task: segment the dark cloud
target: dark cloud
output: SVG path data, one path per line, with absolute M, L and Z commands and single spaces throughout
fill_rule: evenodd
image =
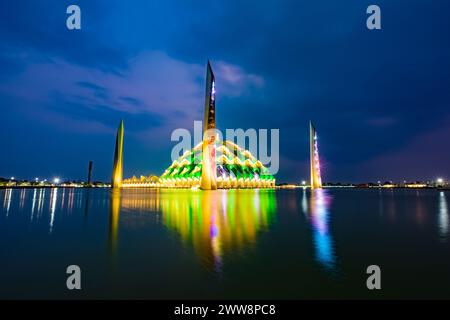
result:
M 370 31 L 365 28 L 366 8 L 372 2 L 358 0 L 288 1 L 270 0 L 261 2 L 232 0 L 228 1 L 77 1 L 82 10 L 82 30 L 73 32 L 65 28 L 67 1 L 19 1 L 0 2 L 0 36 L 2 40 L 0 59 L 0 101 L 4 120 L 27 123 L 30 106 L 45 112 L 78 122 L 72 127 L 83 126 L 102 133 L 103 127 L 114 129 L 119 118 L 127 118 L 126 128 L 138 138 L 129 142 L 129 168 L 146 171 L 166 166 L 164 157 L 145 161 L 132 151 L 155 153 L 155 144 L 170 146 L 170 127 L 184 126 L 201 117 L 204 64 L 208 58 L 212 60 L 217 78 L 217 123 L 222 128 L 280 128 L 281 169 L 278 176 L 280 180 L 297 180 L 305 177 L 304 168 L 308 158 L 308 120 L 313 119 L 319 131 L 320 149 L 324 165 L 325 180 L 353 180 L 376 179 L 390 160 L 419 156 L 424 148 L 414 147 L 414 141 L 422 141 L 420 137 L 434 137 L 448 126 L 450 95 L 448 88 L 450 81 L 449 2 L 444 0 L 428 1 L 377 1 L 382 10 L 382 31 Z M 20 84 L 10 84 L 21 74 L 26 74 L 20 81 L 31 83 L 29 91 L 18 100 L 12 99 Z M 419 170 L 418 162 L 407 162 L 398 166 L 398 176 Z M 428 150 L 432 159 L 448 158 L 449 150 L 437 147 Z M 10 161 L 0 160 L 1 167 L 9 169 L 4 175 L 21 168 Z M 427 174 L 427 164 L 420 166 L 421 177 Z M 11 130 L 12 140 L 24 135 Z M 66 80 L 53 75 L 62 69 Z M 33 73 L 28 71 L 42 64 L 46 66 Z M 105 145 L 112 137 L 104 138 L 99 142 Z M 429 175 L 435 174 L 430 162 Z
M 126 66 L 126 51 L 118 48 L 117 44 L 113 46 L 104 35 L 99 32 L 103 29 L 100 16 L 108 11 L 108 3 L 101 1 L 76 1 L 82 9 L 82 30 L 71 31 L 66 28 L 66 8 L 73 2 L 67 1 L 54 1 L 50 0 L 32 1 L 19 0 L 17 1 L 1 1 L 0 6 L 0 37 L 4 43 L 8 43 L 12 51 L 28 51 L 32 50 L 41 53 L 44 59 L 55 57 L 62 58 L 69 62 L 94 67 L 106 72 L 120 73 Z
M 118 98 L 122 99 L 121 100 L 136 106 L 139 106 L 143 103 L 140 100 L 135 98 L 126 96 L 123 96 Z

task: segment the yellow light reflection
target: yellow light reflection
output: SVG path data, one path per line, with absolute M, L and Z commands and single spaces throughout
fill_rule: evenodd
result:
M 206 266 L 216 271 L 221 271 L 223 253 L 234 250 L 240 250 L 246 246 L 255 245 L 258 232 L 267 228 L 273 220 L 276 209 L 274 190 L 243 189 L 239 190 L 215 190 L 195 192 L 189 190 L 161 189 L 157 191 L 149 191 L 145 193 L 134 190 L 123 189 L 122 208 L 150 212 L 162 212 L 162 223 L 179 234 L 184 243 L 192 244 L 197 254 Z
M 21 189 L 20 194 L 19 209 L 22 210 L 24 206 L 26 194 L 26 189 Z
M 121 194 L 120 189 L 112 189 L 111 192 L 110 204 L 109 235 L 109 242 L 110 252 L 114 255 L 116 251 L 118 234 L 119 219 L 120 213 L 121 198 Z
M 34 212 L 36 203 L 37 189 L 34 189 L 33 193 L 32 204 L 31 217 L 31 221 L 33 221 Z
M 4 205 L 6 208 L 6 217 L 8 217 L 11 203 L 12 193 L 13 189 L 6 189 L 4 197 Z
M 49 232 L 51 233 L 53 229 L 55 213 L 57 197 L 58 188 L 54 188 L 51 193 L 50 198 L 50 204 L 51 202 L 50 209 L 50 227 Z

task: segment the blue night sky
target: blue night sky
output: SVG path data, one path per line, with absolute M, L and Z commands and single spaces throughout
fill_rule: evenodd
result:
M 94 179 L 108 181 L 111 173 L 116 129 L 121 118 L 125 121 L 124 175 L 161 174 L 170 163 L 171 131 L 177 128 L 192 129 L 194 120 L 202 120 L 205 64 L 210 59 L 216 75 L 217 97 L 217 124 L 219 128 L 280 128 L 280 169 L 276 180 L 294 182 L 308 177 L 308 120 L 312 118 L 318 130 L 324 181 L 352 181 L 450 178 L 450 17 L 450 2 L 445 0 L 400 1 L 360 0 L 337 1 L 311 0 L 282 1 L 278 0 L 251 1 L 239 0 L 216 1 L 132 0 L 128 1 L 2 0 L 0 4 L 0 81 L 1 138 L 0 177 L 85 179 L 89 160 L 94 160 Z M 369 31 L 366 27 L 366 7 L 371 4 L 380 5 L 382 12 L 382 31 Z M 71 4 L 80 5 L 82 13 L 82 31 L 69 31 L 66 27 L 66 7 Z

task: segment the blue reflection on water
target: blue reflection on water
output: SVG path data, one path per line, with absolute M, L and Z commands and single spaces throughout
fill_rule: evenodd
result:
M 443 191 L 442 190 L 439 194 L 439 231 L 441 238 L 441 240 L 445 242 L 447 241 L 448 227 L 448 207 L 445 195 Z
M 331 196 L 328 195 L 326 190 L 322 189 L 311 190 L 310 207 L 310 220 L 313 230 L 313 237 L 316 253 L 316 258 L 321 265 L 328 269 L 334 269 L 336 259 L 333 245 L 334 245 L 332 237 L 329 231 L 329 210 L 331 203 Z

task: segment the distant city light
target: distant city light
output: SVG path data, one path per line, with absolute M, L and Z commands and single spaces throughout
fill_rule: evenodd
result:
M 306 181 L 304 179 L 302 182 L 302 185 L 306 185 Z
M 56 184 L 58 184 L 60 182 L 60 178 L 54 178 L 53 182 Z
M 442 184 L 444 182 L 443 178 L 439 178 L 435 181 L 439 184 Z
M 10 180 L 15 180 L 15 177 L 11 177 Z

